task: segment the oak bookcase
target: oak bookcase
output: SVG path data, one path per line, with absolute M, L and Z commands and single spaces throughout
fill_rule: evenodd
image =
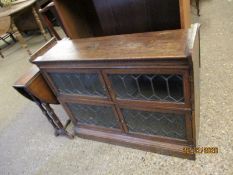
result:
M 195 147 L 199 120 L 199 68 L 200 64 L 199 57 L 199 25 L 195 24 L 188 30 L 184 29 L 156 32 L 136 33 L 92 38 L 76 39 L 75 40 L 65 39 L 57 43 L 54 47 L 44 54 L 36 58 L 33 62 L 39 67 L 41 72 L 60 103 L 64 108 L 75 126 L 76 135 L 86 138 L 117 144 L 165 154 L 194 159 L 196 155 L 186 154 L 182 151 L 184 147 Z

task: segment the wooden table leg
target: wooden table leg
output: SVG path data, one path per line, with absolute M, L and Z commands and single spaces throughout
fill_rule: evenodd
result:
M 47 112 L 48 115 L 50 116 L 57 128 L 55 130 L 55 136 L 59 136 L 59 135 L 63 136 L 62 135 L 67 137 L 71 139 L 75 138 L 73 137 L 75 136 L 66 131 L 67 126 L 71 123 L 71 120 L 67 120 L 66 124 L 65 125 L 64 127 L 63 125 L 57 116 L 54 111 L 50 106 L 50 105 L 45 103 L 43 104 L 42 104 L 44 108 Z
M 63 125 L 57 116 L 54 111 L 50 106 L 49 104 L 45 103 L 43 103 L 38 99 L 29 93 L 28 93 L 32 98 L 35 103 L 39 106 L 42 112 L 46 117 L 50 123 L 53 127 L 55 131 L 55 136 L 65 136 L 70 139 L 73 139 L 74 137 L 74 135 L 69 133 L 70 132 L 66 131 L 67 126 L 69 125 L 71 121 L 69 119 L 67 122 L 64 127 Z
M 45 40 L 46 42 L 47 40 L 46 33 L 42 23 L 39 17 L 39 15 L 36 10 L 35 7 L 32 7 L 32 12 L 34 16 L 40 30 Z
M 16 38 L 19 42 L 22 48 L 23 48 L 27 51 L 29 55 L 33 55 L 32 54 L 27 45 L 25 40 L 19 31 L 15 24 L 14 19 L 12 19 L 12 21 L 11 26 Z

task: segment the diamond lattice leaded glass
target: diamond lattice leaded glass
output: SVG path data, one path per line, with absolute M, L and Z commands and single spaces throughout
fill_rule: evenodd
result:
M 123 115 L 124 117 L 129 130 L 129 132 L 144 133 L 142 134 L 153 135 L 157 135 L 175 138 L 184 139 L 186 138 L 185 118 L 184 114 L 162 113 L 158 112 L 152 112 L 142 111 L 136 110 L 122 109 Z
M 112 86 L 116 94 L 117 98 L 123 99 L 146 100 L 150 100 L 169 102 L 184 102 L 183 83 L 183 77 L 180 75 L 166 75 L 146 74 L 113 74 L 109 76 L 112 83 Z
M 99 79 L 98 74 L 76 73 L 49 73 L 49 75 L 51 78 L 57 89 L 60 94 L 75 94 L 87 96 L 98 96 L 102 97 L 106 96 L 106 94 L 105 90 L 102 85 Z
M 69 102 L 68 107 L 71 111 L 80 124 L 95 125 L 110 128 L 119 128 L 119 126 L 115 116 L 113 110 L 111 106 L 99 106 L 82 104 L 70 103 Z

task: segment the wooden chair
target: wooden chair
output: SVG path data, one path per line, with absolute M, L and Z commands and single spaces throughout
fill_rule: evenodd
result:
M 44 21 L 49 31 L 57 40 L 61 40 L 61 38 L 54 28 L 52 23 L 49 19 L 46 14 L 46 12 L 52 9 L 55 9 L 54 2 L 52 2 L 50 3 L 44 7 L 39 9 L 39 12 L 43 18 Z

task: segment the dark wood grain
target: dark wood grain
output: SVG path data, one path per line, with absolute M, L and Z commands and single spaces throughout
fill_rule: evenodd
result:
M 101 1 L 95 0 L 93 2 L 103 31 L 103 35 L 111 35 L 131 33 L 153 31 L 171 29 L 179 29 L 180 27 L 179 1 L 180 0 L 168 0 L 164 1 L 154 0 L 117 0 L 119 1 L 111 0 L 105 0 Z
M 71 38 L 75 38 L 92 37 L 93 35 L 90 27 L 87 20 L 87 16 L 85 12 L 87 11 L 85 5 L 85 0 L 71 0 L 67 1 L 61 0 L 57 0 L 55 1 L 54 1 L 58 14 L 63 24 L 66 34 Z
M 42 56 L 33 61 L 35 63 L 39 62 L 62 61 L 98 61 L 103 60 L 107 61 L 116 60 L 135 60 L 168 59 L 184 59 L 186 56 L 186 50 L 187 32 L 183 30 L 176 30 L 172 31 L 156 32 L 143 33 L 120 35 L 113 36 L 92 38 L 72 40 L 65 39 L 59 42 L 51 49 Z
M 190 4 L 189 0 L 117 0 L 71 0 L 67 1 L 63 0 L 54 0 L 56 8 L 59 14 L 68 36 L 72 39 L 82 38 L 96 36 L 100 36 L 124 34 L 131 33 L 155 31 L 162 30 L 186 28 L 190 28 Z

